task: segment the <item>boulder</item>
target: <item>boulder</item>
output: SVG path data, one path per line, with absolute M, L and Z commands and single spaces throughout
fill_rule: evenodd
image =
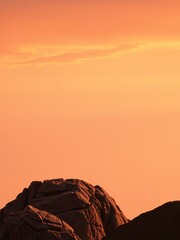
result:
M 37 211 L 45 211 L 53 215 L 67 223 L 74 231 L 79 238 L 83 240 L 101 240 L 106 235 L 107 235 L 119 226 L 128 222 L 128 221 L 113 199 L 99 186 L 93 186 L 81 180 L 75 179 L 69 179 L 65 180 L 60 178 L 61 179 L 46 180 L 43 182 L 35 181 L 37 182 L 32 182 L 29 188 L 25 188 L 21 194 L 13 201 L 7 204 L 1 211 L 0 229 L 4 229 L 4 222 L 8 223 L 8 219 L 12 217 L 12 214 L 18 214 L 19 217 L 26 212 L 29 205 Z M 48 230 L 43 233 L 46 234 L 50 234 Z M 0 240 L 6 240 L 0 237 Z

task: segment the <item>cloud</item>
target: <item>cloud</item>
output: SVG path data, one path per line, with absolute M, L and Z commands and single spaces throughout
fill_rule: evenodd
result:
M 146 43 L 126 43 L 113 46 L 84 46 L 64 47 L 55 45 L 45 46 L 23 46 L 10 52 L 6 54 L 4 53 L 0 59 L 0 65 L 9 66 L 26 66 L 33 65 L 40 66 L 54 64 L 77 63 L 85 61 L 89 59 L 107 58 L 110 57 L 117 56 L 136 50 Z
M 70 46 L 48 45 L 44 45 L 22 46 L 15 49 L 0 49 L 0 66 L 9 67 L 16 67 L 37 66 L 52 65 L 67 64 L 71 64 L 82 63 L 85 61 L 96 59 L 102 59 L 116 57 L 130 53 L 139 51 L 141 49 L 149 50 L 150 49 L 173 49 L 180 50 L 180 42 L 132 42 L 130 43 L 123 43 L 113 46 L 108 45 L 104 46 Z

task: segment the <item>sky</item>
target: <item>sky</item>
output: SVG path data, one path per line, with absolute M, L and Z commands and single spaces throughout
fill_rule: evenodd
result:
M 180 153 L 179 149 L 180 135 L 180 35 L 179 1 L 108 0 L 69 0 L 63 1 L 53 0 L 33 0 L 29 1 L 17 0 L 1 0 L 0 5 L 0 156 L 1 166 L 0 187 L 1 191 L 0 208 L 13 199 L 34 180 L 40 180 L 56 178 L 79 178 L 93 184 L 102 186 L 115 200 L 127 217 L 131 219 L 143 212 L 151 209 L 168 201 L 179 199 L 180 165 Z

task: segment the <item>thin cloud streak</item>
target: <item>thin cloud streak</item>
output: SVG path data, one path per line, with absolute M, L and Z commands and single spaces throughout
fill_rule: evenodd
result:
M 9 67 L 16 67 L 37 66 L 51 65 L 68 64 L 73 64 L 82 63 L 85 61 L 95 59 L 102 59 L 116 57 L 126 54 L 139 51 L 141 49 L 161 49 L 159 48 L 168 49 L 180 49 L 180 42 L 137 42 L 133 43 L 124 43 L 114 46 L 75 46 L 71 47 L 54 45 L 27 46 L 22 46 L 14 50 L 10 50 L 5 53 L 0 51 L 0 66 Z
M 72 64 L 82 62 L 89 59 L 107 58 L 109 57 L 118 56 L 129 52 L 134 51 L 141 47 L 145 45 L 145 43 L 128 43 L 126 44 L 120 44 L 116 46 L 106 46 L 102 47 L 96 46 L 78 47 L 70 47 L 52 46 L 35 46 L 21 47 L 14 51 L 8 54 L 3 54 L 0 60 L 0 65 L 12 67 L 17 66 L 27 66 L 32 65 L 39 66 L 55 64 L 65 64 L 67 63 Z

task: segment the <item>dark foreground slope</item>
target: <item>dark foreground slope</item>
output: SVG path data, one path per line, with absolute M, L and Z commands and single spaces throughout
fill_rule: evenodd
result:
M 106 237 L 102 239 L 105 240 L 179 240 L 180 238 L 180 201 L 173 201 L 175 202 L 170 202 L 163 205 L 153 210 L 143 214 L 139 216 L 125 225 L 119 227 Z
M 15 200 L 7 204 L 5 208 L 1 210 L 0 217 L 0 240 L 56 240 L 60 239 L 65 240 L 100 240 L 119 226 L 128 222 L 128 221 L 115 202 L 103 189 L 98 186 L 93 186 L 81 180 L 71 179 L 66 180 L 62 179 L 55 179 L 42 182 L 34 182 L 20 194 L 18 196 Z

